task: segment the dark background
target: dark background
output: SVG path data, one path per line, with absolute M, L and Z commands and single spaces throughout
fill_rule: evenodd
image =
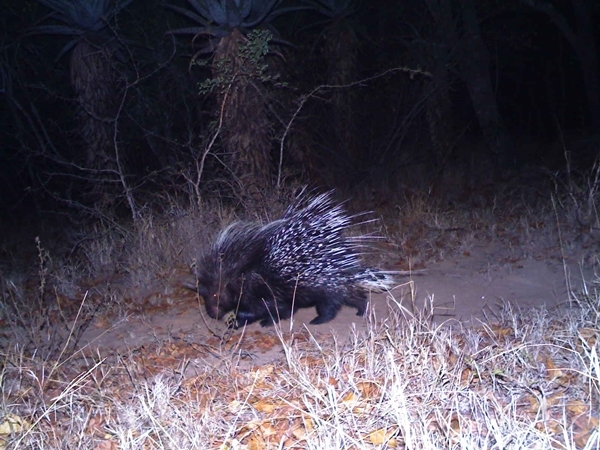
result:
M 158 1 L 107 2 L 96 9 L 84 10 L 85 2 L 9 0 L 1 7 L 0 112 L 0 182 L 2 221 L 11 224 L 59 214 L 75 217 L 105 215 L 137 219 L 145 210 L 197 204 L 202 197 L 245 206 L 275 190 L 297 185 L 355 191 L 370 190 L 384 196 L 417 189 L 441 196 L 450 191 L 467 194 L 484 184 L 509 182 L 514 175 L 542 167 L 551 171 L 592 166 L 600 140 L 600 72 L 598 62 L 598 1 L 528 0 L 486 1 L 465 0 L 252 2 L 251 16 L 230 8 L 228 17 L 201 17 L 193 7 L 207 2 L 173 2 L 171 8 Z M 251 32 L 267 29 L 273 33 L 266 52 L 265 44 Z

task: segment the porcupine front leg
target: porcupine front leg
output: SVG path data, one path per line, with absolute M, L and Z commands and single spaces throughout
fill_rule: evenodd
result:
M 276 307 L 272 307 L 268 309 L 267 315 L 260 321 L 260 325 L 264 327 L 270 326 L 276 324 L 281 320 L 289 319 L 292 315 L 292 311 L 290 307 L 286 305 L 277 304 Z
M 292 314 L 292 307 L 289 302 L 285 300 L 285 294 L 273 288 L 278 285 L 279 280 L 265 280 L 263 279 L 261 283 L 257 283 L 253 291 L 254 303 L 256 305 L 260 304 L 263 314 L 259 323 L 264 327 L 270 326 L 276 324 L 281 320 L 289 319 Z
M 263 319 L 264 314 L 258 314 L 255 312 L 246 311 L 242 310 L 238 310 L 235 316 L 235 327 L 236 329 Z
M 276 324 L 282 319 L 289 319 L 292 314 L 292 309 L 290 305 L 284 301 L 279 301 L 272 290 L 267 283 L 262 282 L 253 285 L 251 290 L 248 295 L 241 303 L 236 316 L 236 323 L 237 327 L 259 321 L 260 325 L 264 327 Z

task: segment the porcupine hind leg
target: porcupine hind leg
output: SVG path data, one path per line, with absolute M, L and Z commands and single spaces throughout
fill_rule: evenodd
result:
M 313 293 L 313 304 L 315 305 L 318 316 L 311 320 L 309 324 L 323 324 L 329 322 L 335 318 L 341 308 L 342 303 L 340 301 L 341 299 L 334 293 Z

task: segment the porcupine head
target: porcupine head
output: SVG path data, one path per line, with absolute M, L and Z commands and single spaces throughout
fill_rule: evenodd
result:
M 204 300 L 207 313 L 212 319 L 222 319 L 227 313 L 237 310 L 248 283 L 248 277 L 251 277 L 251 270 L 256 267 L 264 257 L 264 243 L 260 236 L 260 227 L 254 224 L 235 222 L 222 231 L 213 245 L 196 264 L 193 270 L 195 277 L 192 287 L 188 282 L 187 287 L 197 290 Z
M 196 268 L 196 281 L 198 294 L 203 298 L 208 315 L 214 319 L 222 319 L 225 314 L 235 309 L 237 298 L 240 291 L 238 286 L 240 283 L 237 279 L 231 278 L 231 274 L 222 270 L 223 264 L 222 255 L 215 255 L 216 259 L 211 261 L 207 256 L 200 261 L 201 266 Z

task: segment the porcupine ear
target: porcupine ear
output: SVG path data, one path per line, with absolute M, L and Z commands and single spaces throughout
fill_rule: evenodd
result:
M 197 291 L 197 281 L 196 277 L 192 274 L 187 274 L 182 281 L 182 286 L 187 289 L 189 289 L 193 291 Z
M 198 288 L 197 264 L 197 261 L 195 258 L 189 267 L 190 273 L 185 276 L 181 282 L 182 286 L 193 291 L 197 292 Z
M 195 292 L 203 296 L 207 294 L 206 281 L 202 275 L 201 271 L 198 267 L 198 263 L 195 259 L 190 266 L 190 274 L 186 275 L 182 281 L 182 286 Z

